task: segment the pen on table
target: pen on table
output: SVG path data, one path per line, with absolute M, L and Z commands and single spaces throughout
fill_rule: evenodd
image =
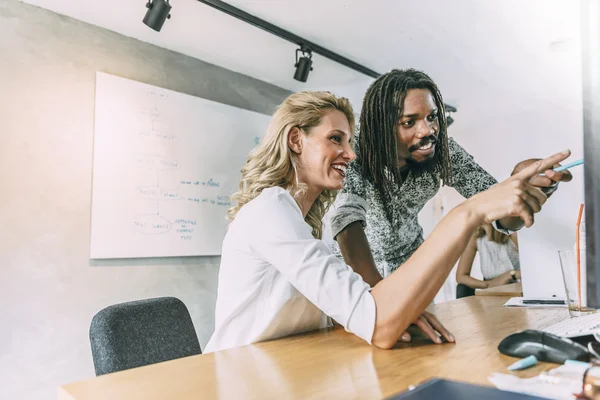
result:
M 525 299 L 521 301 L 522 304 L 543 305 L 566 305 L 566 301 L 557 299 L 555 300 L 535 300 L 533 299 L 529 300 Z
M 512 370 L 511 371 L 524 369 L 533 366 L 537 363 L 537 359 L 535 356 L 531 355 L 522 359 L 521 359 L 514 363 L 509 366 L 508 365 L 508 370 Z

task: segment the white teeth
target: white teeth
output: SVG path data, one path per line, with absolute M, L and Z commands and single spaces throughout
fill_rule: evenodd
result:
M 417 148 L 420 150 L 425 150 L 430 149 L 433 145 L 434 144 L 430 142 L 430 143 L 424 146 Z
M 347 167 L 343 165 L 332 165 L 333 168 L 339 170 L 345 175 Z

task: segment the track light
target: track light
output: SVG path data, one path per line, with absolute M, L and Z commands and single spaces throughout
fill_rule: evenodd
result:
M 447 126 L 450 126 L 454 121 L 454 120 L 451 115 L 453 113 L 457 111 L 457 109 L 451 105 L 445 104 L 446 118 L 447 122 Z
M 171 17 L 170 13 L 171 7 L 168 0 L 148 0 L 146 6 L 148 10 L 143 20 L 144 24 L 158 32 L 160 31 L 165 21 Z
M 306 82 L 309 74 L 313 70 L 312 66 L 312 53 L 310 49 L 302 45 L 301 48 L 296 50 L 296 61 L 295 65 L 296 70 L 294 75 L 294 79 L 302 82 Z M 302 55 L 299 59 L 298 54 L 301 51 Z
M 443 105 L 445 106 L 446 112 L 452 113 L 453 112 L 457 112 L 457 109 L 455 107 L 448 104 Z

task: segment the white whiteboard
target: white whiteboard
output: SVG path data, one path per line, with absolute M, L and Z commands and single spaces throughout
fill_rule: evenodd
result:
M 96 76 L 96 91 L 90 259 L 209 255 L 220 255 L 227 222 L 224 217 L 230 205 L 229 196 L 236 191 L 241 176 L 240 171 L 250 150 L 256 145 L 266 130 L 270 120 L 269 116 L 99 72 Z

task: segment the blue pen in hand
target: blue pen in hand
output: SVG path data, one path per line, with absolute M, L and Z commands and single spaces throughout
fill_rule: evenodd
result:
M 556 172 L 561 172 L 576 166 L 582 165 L 584 163 L 584 159 L 581 159 L 570 163 L 553 169 Z M 545 174 L 543 173 L 539 175 L 541 176 L 545 176 Z

